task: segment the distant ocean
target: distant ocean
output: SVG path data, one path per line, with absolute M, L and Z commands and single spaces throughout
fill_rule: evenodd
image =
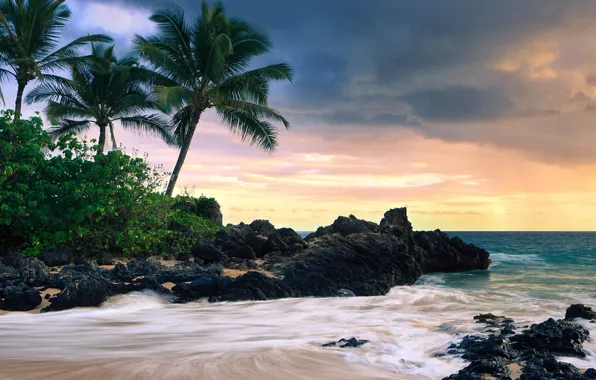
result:
M 47 378 L 64 380 L 87 379 L 129 379 L 131 373 L 162 379 L 259 379 L 278 380 L 290 378 L 337 379 L 440 379 L 466 366 L 466 362 L 459 357 L 444 355 L 448 346 L 467 335 L 482 332 L 482 326 L 473 321 L 473 315 L 490 312 L 511 317 L 521 326 L 552 318 L 562 318 L 569 304 L 581 303 L 596 307 L 596 233 L 544 232 L 448 232 L 491 252 L 493 263 L 487 271 L 423 275 L 414 286 L 398 286 L 382 297 L 314 298 L 292 299 L 262 302 L 172 304 L 154 293 L 132 294 L 114 298 L 98 309 L 78 309 L 40 315 L 14 314 L 0 317 L 0 371 L 6 379 Z M 593 338 L 584 345 L 588 355 L 586 359 L 558 358 L 582 368 L 596 367 L 596 324 L 583 321 Z M 371 341 L 357 350 L 323 349 L 321 343 L 354 336 Z

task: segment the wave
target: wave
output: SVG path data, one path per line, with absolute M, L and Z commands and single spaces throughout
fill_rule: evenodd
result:
M 499 263 L 529 264 L 544 264 L 545 260 L 537 254 L 520 254 L 506 253 L 496 252 L 490 254 L 490 257 L 493 262 L 493 265 Z

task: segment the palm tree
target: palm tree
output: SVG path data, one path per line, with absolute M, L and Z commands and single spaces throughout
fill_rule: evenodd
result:
M 102 154 L 106 142 L 107 128 L 109 127 L 113 147 L 117 146 L 113 129 L 115 121 L 120 121 L 123 127 L 156 135 L 172 145 L 175 144 L 167 119 L 158 113 L 146 114 L 157 107 L 152 99 L 147 82 L 151 72 L 139 65 L 136 59 L 132 56 L 116 59 L 113 46 L 107 47 L 92 45 L 92 52 L 89 60 L 71 65 L 71 79 L 53 76 L 46 79 L 28 94 L 27 103 L 48 101 L 45 112 L 49 120 L 59 125 L 50 131 L 54 137 L 72 132 L 79 133 L 89 129 L 92 124 L 99 126 L 98 154 Z
M 56 49 L 58 44 L 61 32 L 71 15 L 70 9 L 64 4 L 65 0 L 0 0 L 0 82 L 11 77 L 18 83 L 15 107 L 15 121 L 20 118 L 24 89 L 30 81 L 41 78 L 56 70 L 65 68 L 71 63 L 82 58 L 76 56 L 77 48 L 89 42 L 112 42 L 111 38 L 102 34 L 97 34 L 80 37 L 60 48 Z
M 266 151 L 273 151 L 277 145 L 277 130 L 271 122 L 280 122 L 288 129 L 290 124 L 280 113 L 268 106 L 269 83 L 273 80 L 291 80 L 292 70 L 288 64 L 276 64 L 246 71 L 252 58 L 268 52 L 271 44 L 267 36 L 259 32 L 245 21 L 226 18 L 221 2 L 209 7 L 203 0 L 200 14 L 193 24 L 186 23 L 182 9 L 178 7 L 165 8 L 155 11 L 150 19 L 158 25 L 158 33 L 148 38 L 135 35 L 134 42 L 137 52 L 151 63 L 154 70 L 159 74 L 154 87 L 158 101 L 165 106 L 175 110 L 172 120 L 175 136 L 181 149 L 165 194 L 171 196 L 188 151 L 199 120 L 205 110 L 214 108 L 227 126 L 243 140 Z

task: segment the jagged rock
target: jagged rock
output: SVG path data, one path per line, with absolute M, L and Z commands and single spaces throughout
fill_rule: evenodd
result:
M 510 361 L 502 357 L 492 357 L 488 358 L 482 358 L 472 361 L 468 366 L 461 370 L 458 373 L 445 378 L 442 380 L 469 380 L 473 379 L 482 380 L 486 378 L 486 374 L 492 376 L 498 379 L 503 379 L 507 378 L 512 374 L 508 367 L 509 362 Z
M 84 307 L 99 306 L 111 295 L 109 282 L 98 275 L 89 275 L 78 281 L 69 283 L 56 297 L 52 298 L 49 306 L 41 310 L 41 312 L 59 311 L 76 307 Z
M 96 263 L 99 265 L 113 265 L 114 261 L 113 257 L 110 253 L 106 251 L 102 251 L 97 255 L 96 259 Z
M 66 265 L 70 263 L 72 255 L 72 248 L 62 247 L 61 248 L 57 248 L 45 250 L 40 253 L 38 257 L 41 261 L 45 263 L 49 267 Z
M 220 299 L 224 301 L 259 300 L 265 300 L 292 297 L 294 294 L 293 290 L 284 283 L 278 279 L 268 277 L 264 274 L 260 272 L 248 272 L 236 278 L 225 286 L 221 292 Z
M 133 276 L 132 274 L 126 265 L 118 262 L 110 272 L 110 276 L 114 281 L 127 282 L 132 282 L 133 280 Z
M 596 312 L 590 307 L 585 306 L 582 304 L 574 304 L 569 307 L 566 311 L 565 320 L 570 321 L 579 318 L 583 319 L 590 320 L 596 319 Z
M 164 265 L 159 262 L 152 260 L 140 259 L 142 260 L 135 260 L 130 262 L 126 264 L 128 269 L 134 277 L 154 274 L 158 271 L 164 269 Z
M 194 281 L 207 273 L 221 274 L 222 268 L 218 266 L 212 266 L 207 269 L 195 263 L 189 262 L 182 262 L 177 264 L 173 267 L 165 267 L 159 270 L 154 274 L 160 283 L 170 282 L 174 283 Z
M 282 277 L 284 282 L 299 296 L 335 296 L 338 290 L 346 288 L 351 290 L 358 296 L 384 295 L 394 286 L 414 283 L 422 273 L 420 266 L 408 252 L 408 246 L 395 236 L 384 234 L 371 234 L 367 233 L 344 236 L 337 234 L 325 236 L 312 241 L 309 248 L 287 260 L 273 266 L 273 271 Z
M 339 289 L 336 295 L 338 297 L 355 297 L 356 295 L 351 290 L 345 289 Z
M 249 224 L 249 228 L 257 235 L 266 236 L 274 232 L 276 232 L 276 227 L 267 220 L 262 220 L 258 219 L 253 221 L 253 222 Z
M 574 366 L 568 363 L 558 362 L 554 356 L 546 354 L 540 354 L 528 360 L 522 369 L 522 375 L 520 376 L 520 380 L 564 379 L 582 379 L 581 372 Z
M 195 261 L 198 259 L 202 260 L 206 264 L 223 262 L 227 257 L 223 253 L 220 247 L 214 244 L 214 242 L 208 241 L 199 241 L 192 247 L 191 254 L 195 257 Z
M 263 249 L 264 246 L 267 240 L 268 239 L 264 237 L 255 233 L 250 233 L 246 238 L 246 244 L 250 246 L 253 250 L 257 258 L 260 258 L 264 256 Z
M 254 250 L 248 245 L 244 245 L 237 248 L 228 255 L 231 257 L 245 259 L 256 259 L 256 256 Z
M 325 236 L 337 233 L 345 236 L 357 233 L 374 233 L 379 232 L 379 226 L 375 223 L 359 219 L 352 215 L 348 217 L 340 216 L 329 226 L 325 227 L 319 227 L 316 232 L 310 234 L 306 237 L 306 241 L 309 241 L 319 237 Z
M 503 316 L 498 316 L 491 313 L 486 313 L 488 314 L 482 314 L 474 316 L 473 319 L 477 321 L 479 323 L 485 323 L 489 320 L 505 319 L 507 317 Z
M 222 289 L 219 285 L 221 284 L 225 287 L 228 283 L 218 283 L 218 277 L 211 275 L 205 274 L 188 284 L 183 282 L 177 284 L 172 290 L 181 299 L 185 301 L 190 301 L 206 297 L 209 297 L 217 295 L 218 291 Z
M 412 226 L 408 219 L 407 214 L 407 210 L 404 206 L 404 208 L 397 208 L 391 209 L 385 212 L 384 216 L 380 223 L 380 230 L 385 233 L 388 233 L 400 238 L 409 243 L 410 243 L 411 237 L 413 230 Z
M 359 340 L 353 337 L 349 339 L 346 339 L 343 338 L 336 342 L 330 342 L 322 345 L 322 347 L 331 347 L 350 348 L 354 348 L 359 347 L 369 342 L 368 340 Z
M 43 301 L 39 291 L 35 289 L 32 289 L 25 285 L 21 285 L 19 286 L 9 286 L 3 289 L 0 293 L 0 298 L 4 297 L 4 300 L 0 300 L 0 309 L 11 311 L 26 311 L 31 310 L 38 306 Z
M 436 272 L 448 272 L 478 269 L 487 269 L 491 262 L 488 252 L 471 244 L 466 244 L 459 237 L 450 238 L 444 233 L 439 230 L 429 232 L 414 232 L 413 236 L 415 244 L 423 251 L 421 255 L 422 266 L 425 273 Z
M 514 348 L 518 350 L 533 349 L 537 351 L 554 355 L 583 357 L 587 356 L 582 349 L 582 343 L 588 339 L 589 333 L 584 327 L 562 320 L 556 321 L 551 318 L 546 321 L 532 326 L 521 334 L 516 335 L 511 338 Z

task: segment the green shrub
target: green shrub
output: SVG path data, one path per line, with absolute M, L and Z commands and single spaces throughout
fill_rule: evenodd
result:
M 220 215 L 220 205 L 214 198 L 210 198 L 203 195 L 197 198 L 191 196 L 187 194 L 175 197 L 174 208 L 190 213 L 192 213 L 200 217 L 207 219 L 212 222 L 218 224 L 221 213 Z
M 195 237 L 211 237 L 217 229 L 214 225 L 192 213 L 187 213 L 174 206 L 178 203 L 162 194 L 165 175 L 161 169 L 149 166 L 144 158 L 127 155 L 119 151 L 112 151 L 104 155 L 95 155 L 96 147 L 88 145 L 87 141 L 79 141 L 71 135 L 62 137 L 54 144 L 42 127 L 42 120 L 37 117 L 12 124 L 12 113 L 5 111 L 0 114 L 0 246 L 23 249 L 25 254 L 36 255 L 42 249 L 67 245 L 84 254 L 92 254 L 103 249 L 125 255 L 158 255 L 167 251 L 176 254 L 181 250 L 189 249 L 190 242 L 178 243 L 183 240 L 191 240 Z M 167 225 L 174 220 L 189 227 L 183 239 L 181 232 L 169 230 Z

